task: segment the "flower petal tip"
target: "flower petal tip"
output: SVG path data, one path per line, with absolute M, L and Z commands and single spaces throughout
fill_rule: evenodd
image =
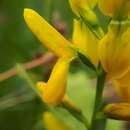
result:
M 35 10 L 34 12 L 34 10 L 29 8 L 25 8 L 24 11 L 24 15 L 23 13 L 25 21 L 28 23 L 29 21 L 33 21 L 33 17 L 34 19 L 36 18 L 32 16 L 35 16 L 37 14 Z
M 29 8 L 25 8 L 24 11 L 24 16 L 26 16 L 26 14 L 31 14 L 36 11 L 34 11 L 34 10 Z

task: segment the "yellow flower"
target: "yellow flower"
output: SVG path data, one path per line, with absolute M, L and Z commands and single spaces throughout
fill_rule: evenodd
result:
M 84 23 L 82 23 L 79 21 L 75 19 L 74 21 L 73 34 L 73 39 L 72 39 L 74 44 L 82 51 L 84 55 L 88 57 L 94 65 L 97 65 L 98 63 L 98 58 L 97 54 L 98 46 L 98 41 L 99 41 L 96 37 L 88 28 Z
M 71 130 L 71 128 L 70 128 L 65 124 L 56 118 L 53 114 L 49 112 L 45 112 L 43 115 L 43 122 L 47 130 Z
M 107 73 L 108 80 L 109 79 L 115 79 L 119 78 L 125 74 L 128 70 L 130 67 L 130 57 L 129 59 L 130 51 L 130 25 L 128 21 L 120 22 L 118 22 L 112 21 L 109 27 L 109 28 L 108 32 L 100 42 L 99 45 L 99 57 L 102 65 L 104 69 Z
M 110 104 L 105 107 L 104 112 L 109 118 L 111 118 L 119 120 L 130 120 L 130 104 L 126 103 L 118 103 L 114 104 Z
M 27 24 L 30 29 L 45 46 L 50 50 L 56 54 L 60 58 L 57 62 L 53 69 L 49 79 L 47 83 L 41 82 L 39 82 L 38 81 L 37 86 L 42 95 L 44 102 L 45 102 L 49 105 L 53 106 L 58 104 L 62 101 L 65 94 L 66 87 L 67 77 L 69 66 L 70 61 L 74 58 L 76 57 L 76 52 L 72 48 L 69 41 L 64 38 L 59 32 L 55 30 L 52 26 L 48 24 L 46 20 L 33 10 L 31 9 L 25 9 L 24 12 L 24 17 Z
M 30 29 L 44 45 L 49 49 L 54 52 L 57 56 L 62 57 L 71 57 L 69 58 L 75 57 L 75 53 L 74 52 L 69 45 L 70 45 L 70 42 L 67 40 L 57 31 L 50 25 L 47 22 L 44 18 L 43 18 L 37 13 L 33 10 L 31 9 L 25 9 L 24 12 L 24 18 L 27 24 Z
M 130 104 L 130 69 L 125 75 L 118 79 L 113 81 L 113 82 L 118 94 L 123 98 L 125 102 L 129 102 Z
M 59 59 L 53 69 L 49 79 L 47 83 L 42 82 L 38 82 L 37 85 L 37 86 L 41 93 L 43 98 L 43 101 L 49 105 L 52 106 L 59 105 L 57 104 L 61 103 L 65 95 L 66 88 L 67 82 L 67 77 L 69 66 L 69 62 L 71 62 L 67 59 L 62 58 L 60 59 Z
M 124 1 L 125 0 L 99 0 L 98 4 L 99 2 L 99 7 L 100 9 L 104 14 L 112 17 L 118 13 L 119 10 L 120 12 L 120 9 Z M 128 4 L 129 8 L 128 6 L 129 12 L 128 10 L 130 16 L 130 1 L 128 0 Z

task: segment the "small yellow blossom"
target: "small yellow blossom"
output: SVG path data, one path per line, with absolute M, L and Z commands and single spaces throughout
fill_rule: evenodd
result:
M 119 10 L 120 12 L 120 9 L 124 1 L 125 0 L 99 0 L 98 4 L 99 2 L 99 7 L 100 9 L 104 14 L 112 17 L 118 13 Z M 128 10 L 130 16 L 130 0 L 128 0 L 127 6 L 128 5 L 129 6 L 128 8 L 129 12 Z
M 37 85 L 37 86 L 41 93 L 43 98 L 43 101 L 49 105 L 52 106 L 59 105 L 57 104 L 61 103 L 65 95 L 66 88 L 67 82 L 67 77 L 69 66 L 69 61 L 65 59 L 59 59 L 53 69 L 49 79 L 47 83 L 42 82 L 38 82 Z
M 111 118 L 119 120 L 130 120 L 130 104 L 126 103 L 118 103 L 114 104 L 110 104 L 105 107 L 104 112 L 109 118 Z
M 24 18 L 27 24 L 30 29 L 37 37 L 43 44 L 44 45 L 49 49 L 54 52 L 57 56 L 62 57 L 69 57 L 71 58 L 75 56 L 74 50 L 69 46 L 70 44 L 71 43 L 67 40 L 57 31 L 50 25 L 49 25 L 45 19 L 41 17 L 38 13 L 31 9 L 25 9 L 24 12 Z
M 43 115 L 43 122 L 47 130 L 70 130 L 72 129 L 68 127 L 70 126 L 68 126 L 58 119 L 51 113 L 49 112 L 45 112 Z
M 128 70 L 130 67 L 130 57 L 129 59 L 130 51 L 130 25 L 128 21 L 120 22 L 118 22 L 112 21 L 109 27 L 109 28 L 108 32 L 100 42 L 99 45 L 99 57 L 102 65 L 104 69 L 107 73 L 108 80 L 109 79 L 114 79 L 119 78 L 125 74 Z
M 72 39 L 74 44 L 84 53 L 84 55 L 88 57 L 94 65 L 97 65 L 98 63 L 98 57 L 97 53 L 98 47 L 98 41 L 99 41 L 96 37 L 89 29 L 84 23 L 82 23 L 79 21 L 75 19 L 74 21 L 73 34 L 73 39 Z

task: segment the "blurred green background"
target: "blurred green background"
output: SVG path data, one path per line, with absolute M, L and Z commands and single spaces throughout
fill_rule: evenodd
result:
M 25 7 L 34 9 L 38 12 L 52 24 L 58 26 L 60 23 L 61 28 L 66 38 L 71 39 L 73 15 L 70 8 L 67 0 L 18 0 L 20 1 L 14 0 L 0 0 L 0 73 L 1 73 L 13 67 L 18 63 L 25 63 L 32 60 L 36 58 L 40 55 L 46 52 L 46 50 L 40 43 L 27 27 L 24 21 L 23 16 L 23 11 Z M 41 117 L 42 113 L 45 108 L 39 100 L 33 96 L 33 92 L 28 88 L 29 84 L 23 79 L 18 76 L 0 82 L 0 130 L 43 130 L 42 122 Z M 77 65 L 72 65 L 71 70 L 69 75 L 68 86 L 68 91 L 67 89 L 68 94 L 72 99 L 83 111 L 86 116 L 90 119 L 92 111 L 93 103 L 95 92 L 95 90 L 93 82 L 87 74 L 86 68 L 81 64 L 75 64 Z M 53 111 L 58 117 L 75 130 L 85 130 L 84 126 L 63 110 L 58 108 Z M 47 80 L 46 75 L 51 68 L 52 64 L 48 67 L 43 67 L 43 66 L 35 68 L 28 72 L 28 74 L 33 81 L 36 81 L 40 79 Z M 106 130 L 124 130 L 124 124 L 119 121 L 109 120 Z M 108 18 L 101 16 L 98 10 L 97 13 L 102 20 L 102 25 L 106 31 L 106 26 L 108 22 Z

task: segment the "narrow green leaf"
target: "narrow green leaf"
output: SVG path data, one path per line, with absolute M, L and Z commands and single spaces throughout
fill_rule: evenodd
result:
M 16 66 L 18 73 L 18 74 L 20 77 L 21 78 L 26 82 L 27 82 L 27 83 L 29 86 L 33 91 L 33 92 L 41 98 L 41 94 L 40 93 L 36 88 L 34 83 L 33 82 L 24 69 L 22 65 L 18 64 Z
M 81 61 L 89 68 L 96 72 L 96 68 L 95 67 L 89 59 L 90 58 L 88 58 L 82 54 L 83 53 L 78 52 L 78 55 Z
M 43 102 L 41 93 L 37 90 L 35 85 L 32 80 L 29 76 L 25 70 L 22 65 L 18 64 L 16 66 L 18 73 L 19 76 L 26 82 L 27 82 L 28 85 L 31 89 L 33 93 L 34 91 L 34 93 L 37 98 L 38 96 L 40 100 L 47 109 L 49 107 Z
M 34 99 L 34 94 L 24 94 L 20 96 L 9 97 L 11 98 L 0 99 L 0 112 L 4 110 L 18 105 L 23 103 L 28 102 Z

